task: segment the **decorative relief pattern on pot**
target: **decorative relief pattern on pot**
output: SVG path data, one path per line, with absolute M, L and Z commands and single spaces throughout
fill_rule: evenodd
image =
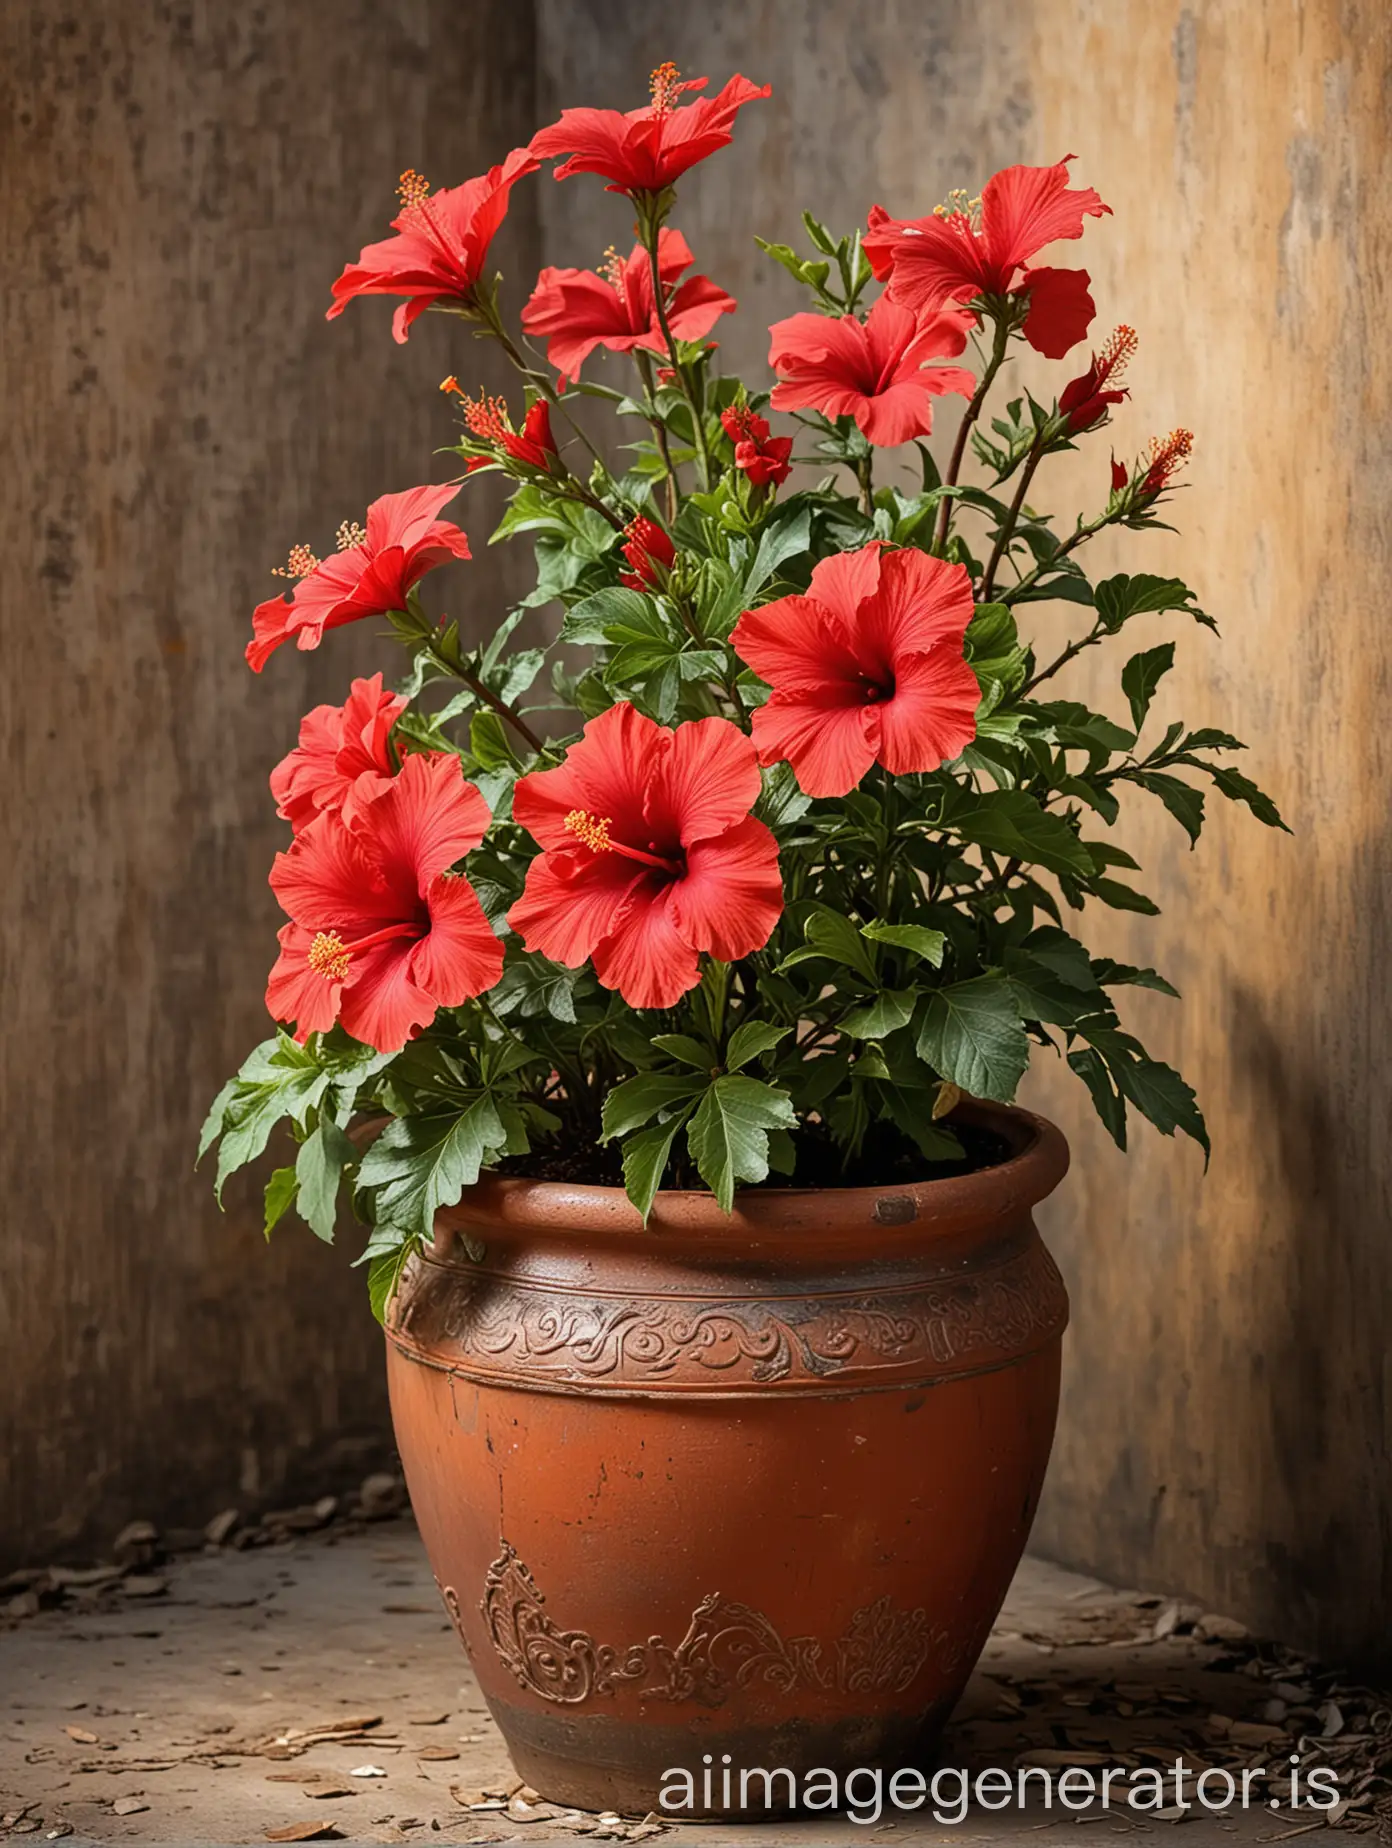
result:
M 846 1632 L 827 1648 L 815 1637 L 783 1638 L 770 1620 L 750 1607 L 713 1592 L 699 1602 L 682 1639 L 673 1647 L 657 1635 L 623 1648 L 600 1643 L 585 1630 L 562 1630 L 545 1611 L 545 1597 L 511 1545 L 507 1541 L 488 1571 L 480 1610 L 498 1655 L 520 1685 L 548 1702 L 572 1706 L 598 1695 L 612 1695 L 621 1683 L 637 1683 L 642 1698 L 719 1706 L 733 1690 L 764 1684 L 789 1693 L 799 1688 L 852 1693 L 904 1692 L 930 1661 L 949 1674 L 964 1660 L 965 1649 L 929 1623 L 925 1610 L 899 1611 L 886 1596 L 856 1612 Z M 442 1596 L 462 1636 L 457 1596 L 446 1586 Z
M 434 1275 L 407 1305 L 397 1331 L 409 1341 L 417 1322 L 456 1347 L 458 1367 L 518 1378 L 626 1383 L 726 1384 L 827 1380 L 847 1369 L 950 1371 L 965 1369 L 978 1354 L 1025 1352 L 1064 1328 L 1068 1300 L 1057 1269 L 1043 1244 L 1033 1240 L 1019 1254 L 992 1269 L 959 1279 L 875 1294 L 828 1294 L 701 1303 L 674 1297 L 621 1298 L 580 1293 L 455 1266 L 429 1266 Z

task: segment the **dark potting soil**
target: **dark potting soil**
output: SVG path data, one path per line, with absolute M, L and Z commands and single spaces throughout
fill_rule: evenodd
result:
M 960 1177 L 997 1166 L 1010 1158 L 1012 1150 L 1005 1138 L 988 1129 L 964 1121 L 949 1124 L 964 1149 L 960 1159 L 930 1160 L 906 1137 L 890 1124 L 872 1124 L 857 1160 L 844 1167 L 843 1156 L 822 1124 L 813 1121 L 792 1132 L 797 1161 L 793 1176 L 771 1173 L 762 1188 L 806 1187 L 810 1188 L 879 1187 Z M 593 1185 L 622 1186 L 622 1155 L 614 1144 L 566 1144 L 553 1139 L 540 1143 L 527 1155 L 508 1157 L 499 1164 L 499 1173 L 525 1178 Z M 671 1162 L 664 1177 L 664 1187 L 701 1187 L 688 1162 Z

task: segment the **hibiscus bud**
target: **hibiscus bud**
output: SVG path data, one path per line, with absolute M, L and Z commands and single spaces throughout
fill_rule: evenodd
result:
M 622 552 L 631 570 L 621 576 L 621 583 L 630 588 L 641 590 L 663 588 L 676 557 L 675 548 L 669 536 L 659 525 L 642 515 L 637 515 L 624 530 L 625 543 Z
M 1111 484 L 1113 493 L 1120 493 L 1127 486 L 1129 479 L 1129 472 L 1125 464 L 1118 462 L 1114 454 L 1111 459 Z
M 1094 354 L 1086 372 L 1068 383 L 1060 396 L 1059 409 L 1066 417 L 1069 434 L 1078 434 L 1096 425 L 1105 416 L 1110 405 L 1121 401 L 1129 394 L 1116 385 L 1138 345 L 1138 337 L 1133 329 L 1123 324 L 1116 329 L 1099 354 Z
M 537 398 L 528 409 L 521 432 L 514 430 L 505 402 L 501 397 L 488 397 L 481 392 L 475 400 L 461 394 L 466 427 L 473 436 L 493 452 L 493 457 L 476 457 L 469 463 L 467 473 L 489 465 L 491 459 L 512 461 L 550 475 L 559 459 L 550 424 L 549 407 L 544 399 Z
M 767 420 L 752 411 L 746 403 L 738 403 L 721 413 L 721 423 L 735 447 L 735 468 L 746 474 L 752 486 L 759 489 L 781 485 L 790 473 L 791 438 L 772 438 Z
M 1194 436 L 1187 429 L 1177 428 L 1164 438 L 1153 438 L 1143 459 L 1147 469 L 1138 489 L 1137 504 L 1143 506 L 1154 502 L 1169 486 L 1173 477 L 1192 452 Z

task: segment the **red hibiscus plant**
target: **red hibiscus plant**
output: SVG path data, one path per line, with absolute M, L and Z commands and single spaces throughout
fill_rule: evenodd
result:
M 810 293 L 810 307 L 771 328 L 772 391 L 718 375 L 710 332 L 736 303 L 704 275 L 672 222 L 677 179 L 732 139 L 738 109 L 768 93 L 737 76 L 711 99 L 667 66 L 654 74 L 651 104 L 630 113 L 575 108 L 484 177 L 439 194 L 408 172 L 393 236 L 366 249 L 335 286 L 331 317 L 359 294 L 394 295 L 398 341 L 422 311 L 451 312 L 500 345 L 519 371 L 523 412 L 444 382 L 463 419 L 454 481 L 383 496 L 326 560 L 292 552 L 293 590 L 256 609 L 250 665 L 349 621 L 383 617 L 410 657 L 395 694 L 376 676 L 310 713 L 270 785 L 293 836 L 270 876 L 286 921 L 266 1000 L 281 1026 L 215 1100 L 203 1144 L 220 1139 L 218 1187 L 288 1120 L 299 1154 L 266 1184 L 267 1231 L 290 1206 L 327 1239 L 344 1177 L 363 1220 L 378 1311 L 434 1218 L 489 1166 L 619 1180 L 645 1217 L 660 1186 L 707 1186 L 727 1210 L 737 1187 L 954 1172 L 984 1156 L 952 1114 L 962 1096 L 1011 1101 L 1036 1046 L 1062 1053 L 1123 1147 L 1129 1110 L 1209 1146 L 1193 1091 L 1120 1024 L 1116 992 L 1131 985 L 1175 993 L 1158 973 L 1089 954 L 1074 923 L 1090 903 L 1150 914 L 1157 906 L 1123 878 L 1137 862 L 1104 837 L 1131 789 L 1156 797 L 1195 841 L 1208 785 L 1279 827 L 1275 806 L 1227 760 L 1241 745 L 1223 730 L 1148 722 L 1174 640 L 1130 652 L 1119 672 L 1124 718 L 1064 696 L 1064 670 L 1146 613 L 1214 624 L 1179 579 L 1148 574 L 1088 578 L 1085 545 L 1105 528 L 1156 529 L 1192 439 L 1180 430 L 1100 472 L 1097 509 L 1063 528 L 1031 498 L 1042 465 L 1107 427 L 1137 336 L 1124 327 L 1091 351 L 1088 274 L 1035 261 L 1110 209 L 1057 165 L 1011 168 L 918 220 L 871 209 L 867 234 L 837 237 L 806 215 L 813 255 L 762 244 Z M 636 241 L 593 271 L 546 269 L 510 333 L 486 259 L 512 189 L 552 156 L 624 196 Z M 428 610 L 420 580 L 471 551 L 446 508 L 480 469 L 516 483 L 495 539 L 531 540 L 538 585 L 482 646 Z M 985 422 L 987 399 L 1018 341 L 1070 366 L 1055 399 L 1019 392 Z M 944 394 L 964 404 L 943 471 L 925 442 Z M 526 612 L 558 605 L 550 648 L 512 641 Z M 594 441 L 581 414 L 599 407 L 619 420 L 623 446 Z M 388 1119 L 372 1140 L 348 1134 L 364 1115 Z

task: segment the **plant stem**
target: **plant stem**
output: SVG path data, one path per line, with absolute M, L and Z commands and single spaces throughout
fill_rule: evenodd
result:
M 1001 601 L 1008 603 L 1017 598 L 1037 581 L 1042 574 L 1088 539 L 1121 516 L 1116 512 L 1102 514 L 1096 520 L 1081 527 L 1048 558 L 1037 565 L 1016 584 L 1002 594 Z
M 983 372 L 958 429 L 944 482 L 946 488 L 956 487 L 970 430 L 978 418 L 991 385 L 1005 358 L 1010 332 L 1010 322 L 1003 313 L 996 318 L 994 350 Z M 949 492 L 942 499 L 932 550 L 941 557 L 945 546 L 954 498 Z
M 1037 437 L 1023 467 L 1019 483 L 1008 514 L 999 531 L 983 577 L 980 592 L 980 601 L 989 602 L 996 571 L 1013 537 L 1030 483 L 1044 452 Z
M 669 324 L 658 257 L 659 226 L 645 221 L 641 228 L 649 260 L 656 316 L 668 351 L 671 365 L 691 414 L 702 488 L 708 491 L 711 481 L 711 460 L 702 416 L 698 408 L 694 391 L 680 360 L 677 345 Z
M 670 451 L 669 437 L 664 423 L 655 415 L 650 421 L 650 427 L 666 472 L 666 511 L 669 525 L 676 519 L 678 510 L 678 482 Z M 650 358 L 641 350 L 635 350 L 634 357 L 648 396 L 655 406 L 655 387 Z
M 1020 691 L 1022 697 L 1053 676 L 1088 646 L 1100 641 L 1103 632 L 1099 625 L 1095 624 L 1088 634 L 1068 645 L 1049 666 L 1033 676 Z
M 856 462 L 855 471 L 860 485 L 862 510 L 867 518 L 873 518 L 874 512 L 873 489 L 873 459 L 868 455 Z

